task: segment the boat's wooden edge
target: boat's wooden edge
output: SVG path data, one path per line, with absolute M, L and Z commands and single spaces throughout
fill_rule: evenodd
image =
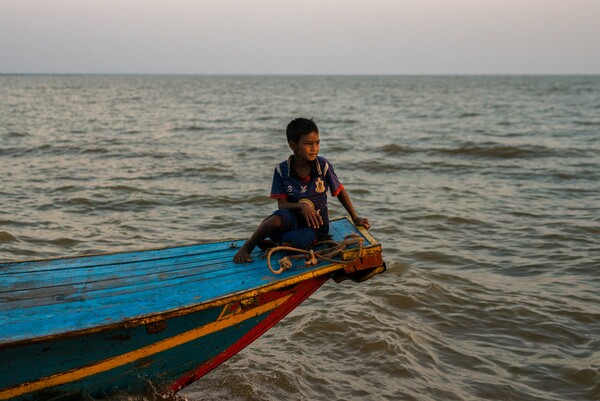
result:
M 358 226 L 354 225 L 354 224 L 350 218 L 351 217 L 346 217 L 364 237 L 368 240 L 371 245 L 380 245 L 378 241 L 372 236 L 366 228 L 362 226 Z

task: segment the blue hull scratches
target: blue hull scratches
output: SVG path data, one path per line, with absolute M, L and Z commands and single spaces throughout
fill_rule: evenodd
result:
M 333 263 L 323 263 L 309 268 L 299 265 L 277 276 L 269 272 L 259 254 L 253 255 L 255 262 L 244 265 L 232 264 L 231 259 L 239 244 L 215 243 L 137 252 L 42 261 L 0 264 L 0 399 L 27 400 L 46 400 L 87 395 L 97 398 L 115 391 L 138 392 L 151 382 L 175 392 L 206 374 L 260 336 L 320 287 L 333 274 L 337 274 L 345 265 Z M 334 240 L 339 240 L 351 233 L 359 233 L 365 241 L 361 268 L 384 270 L 380 245 L 364 230 L 355 228 L 346 218 L 333 221 Z

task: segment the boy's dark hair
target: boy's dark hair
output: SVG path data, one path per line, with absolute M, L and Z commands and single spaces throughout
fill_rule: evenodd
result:
M 307 135 L 313 132 L 319 133 L 317 126 L 312 119 L 300 118 L 296 118 L 289 123 L 286 130 L 286 134 L 288 142 L 298 143 L 302 135 Z

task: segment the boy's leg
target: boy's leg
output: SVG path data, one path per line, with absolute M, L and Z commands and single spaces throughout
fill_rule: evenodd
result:
M 262 221 L 258 227 L 251 236 L 238 251 L 232 260 L 236 263 L 240 263 L 253 262 L 250 254 L 256 246 L 263 240 L 282 229 L 283 219 L 281 215 L 274 214 Z
M 281 238 L 281 242 L 293 247 L 301 249 L 306 250 L 316 243 L 316 238 L 317 238 L 315 229 L 308 227 L 304 227 L 295 230 L 289 231 L 284 233 Z

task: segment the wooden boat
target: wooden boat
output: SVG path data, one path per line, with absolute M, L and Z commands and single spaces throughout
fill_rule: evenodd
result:
M 385 271 L 380 245 L 363 227 L 356 227 L 347 219 L 338 219 L 331 222 L 332 239 L 339 242 L 349 235 L 357 235 L 362 241 L 362 246 L 354 245 L 343 252 L 331 262 L 319 261 L 315 266 L 305 266 L 304 260 L 295 260 L 291 268 L 277 275 L 269 271 L 259 249 L 253 253 L 254 263 L 236 265 L 231 259 L 241 243 L 229 241 L 144 251 L 37 261 L 0 264 L 0 399 L 31 400 L 48 400 L 88 396 L 99 398 L 116 391 L 131 392 L 140 391 L 151 383 L 175 392 L 203 376 L 256 339 L 294 309 L 331 277 L 339 281 L 347 277 L 360 281 Z

